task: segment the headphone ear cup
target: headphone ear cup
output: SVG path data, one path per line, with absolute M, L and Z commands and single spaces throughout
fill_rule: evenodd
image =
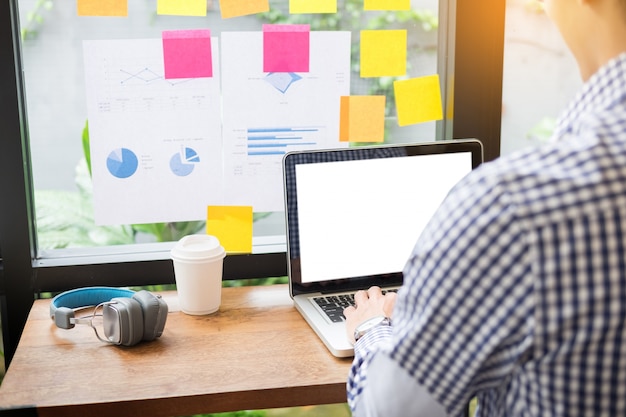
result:
M 149 341 L 161 336 L 166 322 L 168 311 L 168 307 L 166 302 L 162 298 L 158 297 L 150 292 L 145 290 L 140 290 L 131 297 L 139 303 L 143 312 L 143 333 L 142 340 Z
M 116 309 L 119 317 L 119 328 L 120 344 L 126 346 L 132 346 L 138 343 L 142 340 L 144 331 L 144 325 L 143 314 L 141 306 L 139 302 L 132 298 L 121 297 L 119 298 L 114 298 L 110 301 L 116 302 L 110 307 Z M 105 314 L 105 336 L 106 334 L 106 329 L 116 325 L 113 323 L 107 323 Z
M 74 310 L 70 308 L 66 307 L 59 307 L 55 309 L 53 318 L 55 323 L 57 327 L 64 329 L 71 329 L 75 327 L 75 324 L 70 321 L 75 317 Z

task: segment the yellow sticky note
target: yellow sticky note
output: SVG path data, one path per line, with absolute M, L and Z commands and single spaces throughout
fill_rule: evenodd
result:
M 240 0 L 220 0 L 220 4 L 221 16 L 223 19 L 266 12 L 269 11 L 269 0 L 248 0 L 244 1 Z
M 369 11 L 374 11 L 397 10 L 410 10 L 411 4 L 411 0 L 364 0 L 364 10 Z
M 207 4 L 206 0 L 157 0 L 157 15 L 197 16 L 207 16 Z
M 407 30 L 361 30 L 360 75 L 363 77 L 402 76 L 406 74 L 407 48 Z
M 124 17 L 128 15 L 128 5 L 127 0 L 77 0 L 77 12 L 78 16 L 99 16 L 120 17 Z
M 441 120 L 443 116 L 440 83 L 438 74 L 428 76 L 397 81 L 394 82 L 394 90 L 398 121 L 399 126 L 403 126 L 437 120 Z
M 206 233 L 217 237 L 221 244 L 227 252 L 234 253 L 252 253 L 253 219 L 253 208 L 250 206 L 208 206 L 207 211 Z
M 386 96 L 341 96 L 340 127 L 340 141 L 355 142 L 377 142 L 379 143 L 384 141 L 385 108 Z
M 289 12 L 292 14 L 319 13 L 337 13 L 337 0 L 289 0 Z

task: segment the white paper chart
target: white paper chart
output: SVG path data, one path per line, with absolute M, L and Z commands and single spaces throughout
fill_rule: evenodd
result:
M 206 204 L 210 195 L 222 195 L 222 157 L 220 89 L 218 43 L 215 37 L 212 41 L 214 70 L 212 78 L 165 79 L 161 39 L 84 41 L 84 53 L 94 197 L 95 220 L 99 224 L 125 224 L 206 219 Z

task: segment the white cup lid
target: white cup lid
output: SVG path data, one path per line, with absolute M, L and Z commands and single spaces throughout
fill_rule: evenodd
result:
M 208 235 L 191 235 L 181 238 L 171 250 L 171 257 L 183 260 L 211 260 L 217 258 L 223 258 L 225 255 L 225 250 L 220 244 L 219 240 L 214 236 Z

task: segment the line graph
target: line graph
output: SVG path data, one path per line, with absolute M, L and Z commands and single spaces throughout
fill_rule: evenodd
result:
M 99 79 L 101 88 L 97 89 L 98 94 L 96 98 L 99 112 L 110 113 L 164 112 L 189 110 L 208 109 L 212 100 L 208 93 L 211 80 L 190 78 L 178 79 L 165 79 L 162 66 L 154 63 L 147 65 L 139 63 L 116 63 L 109 60 L 103 60 L 100 71 L 104 76 Z
M 189 78 L 179 79 L 165 79 L 164 75 L 148 67 L 146 67 L 137 71 L 131 71 L 124 69 L 119 70 L 122 76 L 127 76 L 120 81 L 120 85 L 131 85 L 136 84 L 143 85 L 147 85 L 159 82 L 164 82 L 172 86 L 190 82 L 194 80 Z

